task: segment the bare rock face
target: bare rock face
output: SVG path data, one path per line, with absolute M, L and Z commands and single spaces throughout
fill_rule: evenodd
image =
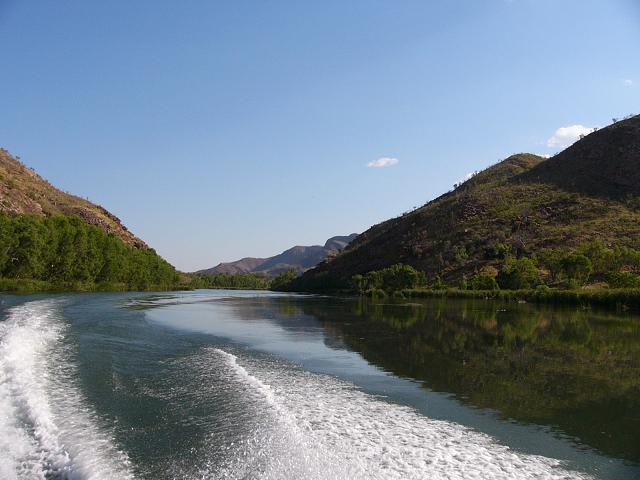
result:
M 117 217 L 102 207 L 82 198 L 63 192 L 54 187 L 32 170 L 13 157 L 5 149 L 0 149 L 0 211 L 10 214 L 32 214 L 46 216 L 60 214 L 79 217 L 89 224 L 95 225 L 108 234 L 114 235 L 122 240 L 127 244 L 139 248 L 148 248 L 144 242 L 132 234 L 121 222 Z

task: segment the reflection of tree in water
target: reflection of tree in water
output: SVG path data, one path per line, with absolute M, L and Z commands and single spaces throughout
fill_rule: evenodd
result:
M 528 305 L 440 299 L 414 303 L 384 303 L 362 298 L 350 302 L 325 299 L 295 300 L 299 312 L 321 320 L 327 336 L 359 352 L 370 362 L 394 374 L 424 381 L 426 387 L 438 391 L 454 393 L 461 400 L 474 406 L 496 410 L 504 417 L 521 421 L 555 426 L 604 452 L 640 462 L 640 318 L 573 309 L 544 307 Z

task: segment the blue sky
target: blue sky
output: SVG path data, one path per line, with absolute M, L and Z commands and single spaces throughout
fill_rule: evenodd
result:
M 61 188 L 105 206 L 179 269 L 192 270 L 247 256 L 269 256 L 296 244 L 317 244 L 334 235 L 357 232 L 438 196 L 465 176 L 516 152 L 555 153 L 583 128 L 607 125 L 613 118 L 640 111 L 640 3 L 635 0 L 522 0 L 255 2 L 173 1 L 0 1 L 0 102 L 0 144 Z

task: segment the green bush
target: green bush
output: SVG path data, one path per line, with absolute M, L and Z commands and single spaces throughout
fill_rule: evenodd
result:
M 587 281 L 592 271 L 592 264 L 589 258 L 580 254 L 570 254 L 561 259 L 560 263 L 563 272 L 569 282 L 569 286 L 576 287 L 583 286 Z
M 498 290 L 499 286 L 495 278 L 489 275 L 483 274 L 478 274 L 471 278 L 471 290 Z
M 293 281 L 297 276 L 296 270 L 290 270 L 280 274 L 275 277 L 271 283 L 271 290 L 278 291 L 288 291 L 290 288 Z
M 539 284 L 535 289 L 536 294 L 544 294 L 544 295 L 548 294 L 551 290 L 552 289 L 548 286 L 543 284 Z
M 390 292 L 401 291 L 405 289 L 411 289 L 424 284 L 426 282 L 424 273 L 418 271 L 414 268 L 408 265 L 402 264 L 395 264 L 384 269 L 369 272 L 363 276 L 358 274 L 351 277 L 351 285 L 354 290 L 360 293 L 373 290 L 384 290 Z
M 610 288 L 640 288 L 640 276 L 636 274 L 629 272 L 609 272 L 605 274 L 605 278 Z
M 443 282 L 443 281 L 439 275 L 437 275 L 434 280 L 432 287 L 435 290 L 444 290 L 448 288 L 445 282 Z
M 413 288 L 418 285 L 419 275 L 418 271 L 411 266 L 399 263 L 385 269 L 381 270 L 382 276 L 382 284 L 384 289 L 390 291 L 397 291 L 405 289 Z
M 503 267 L 498 275 L 497 282 L 500 288 L 512 290 L 527 289 L 533 288 L 541 283 L 540 274 L 535 261 L 532 259 L 524 257 L 516 260 L 513 256 L 508 256 L 505 260 Z
M 354 290 L 359 293 L 364 293 L 366 290 L 366 284 L 364 276 L 360 274 L 357 274 L 352 276 L 351 283 Z

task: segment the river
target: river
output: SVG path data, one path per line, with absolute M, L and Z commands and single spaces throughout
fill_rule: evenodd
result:
M 196 292 L 73 294 L 20 296 L 0 295 L 0 479 L 578 479 L 640 479 L 640 317 L 632 313 L 536 306 L 527 304 L 456 300 L 390 301 L 246 291 L 201 290 Z

